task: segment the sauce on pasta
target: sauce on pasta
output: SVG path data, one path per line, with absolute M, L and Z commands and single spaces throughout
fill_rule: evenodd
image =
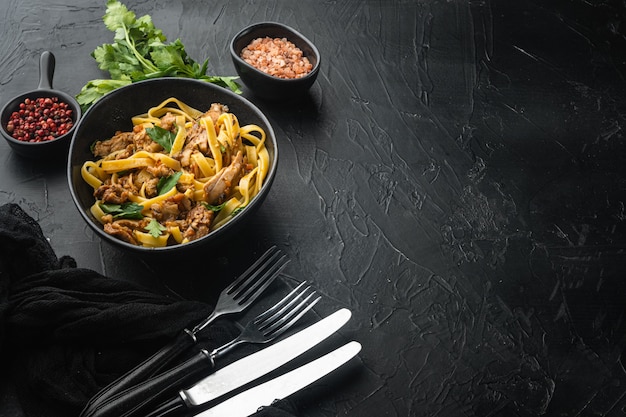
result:
M 269 155 L 265 145 L 266 134 L 260 126 L 252 124 L 240 126 L 237 117 L 224 105 L 215 102 L 205 113 L 195 109 L 175 98 L 169 98 L 147 112 L 132 118 L 133 130 L 129 132 L 118 132 L 111 138 L 93 143 L 92 150 L 95 159 L 84 163 L 81 170 L 82 178 L 94 189 L 94 202 L 90 211 L 103 225 L 105 232 L 134 245 L 150 247 L 159 247 L 186 243 L 200 238 L 225 224 L 251 201 L 260 191 L 269 170 Z

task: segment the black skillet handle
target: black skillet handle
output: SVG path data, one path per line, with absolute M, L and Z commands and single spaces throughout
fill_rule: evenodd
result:
M 55 56 L 49 51 L 44 51 L 40 57 L 40 65 L 39 69 L 40 75 L 38 89 L 45 89 L 52 90 L 53 79 L 55 68 Z

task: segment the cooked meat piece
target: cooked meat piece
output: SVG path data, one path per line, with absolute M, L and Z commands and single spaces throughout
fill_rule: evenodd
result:
M 161 223 L 178 220 L 177 219 L 180 213 L 179 207 L 177 203 L 173 201 L 168 201 L 166 200 L 159 204 L 155 204 L 151 205 L 150 209 L 154 218 Z
M 179 209 L 180 207 L 181 211 L 187 212 L 191 210 L 192 208 L 192 202 L 189 198 L 185 197 L 179 204 Z
M 127 190 L 132 194 L 137 194 L 138 190 L 138 189 L 135 182 L 135 177 L 136 176 L 131 173 L 130 174 L 123 176 L 119 177 L 119 182 L 122 186 L 123 188 Z
M 163 163 L 157 162 L 154 166 L 150 166 L 146 167 L 146 170 L 151 174 L 156 177 L 165 177 L 169 176 L 173 174 L 173 170 Z
M 152 140 L 142 125 L 139 125 L 134 127 L 134 137 L 133 135 L 134 147 L 133 152 L 144 150 L 148 152 L 158 152 L 163 150 L 162 146 L 156 142 Z M 127 156 L 133 155 L 132 154 Z
M 143 169 L 134 174 L 133 177 L 133 185 L 137 190 L 141 189 L 142 185 L 154 179 L 154 176 L 144 169 Z M 155 186 L 156 188 L 156 184 L 155 182 Z M 158 183 L 158 178 L 157 181 Z
M 111 159 L 121 160 L 119 159 L 125 159 L 131 156 L 134 152 L 134 147 L 133 145 L 129 145 L 128 147 L 122 150 L 118 151 L 113 154 L 114 156 L 115 157 Z M 111 156 L 108 157 L 111 158 Z
M 210 108 L 204 115 L 204 116 L 208 116 L 207 115 L 211 117 L 214 123 L 216 123 L 218 119 L 221 114 L 229 112 L 229 110 L 227 106 L 219 103 L 212 103 Z
M 183 182 L 179 181 L 176 186 L 178 191 L 181 193 L 185 193 L 186 191 L 190 189 L 194 189 L 194 183 L 192 182 Z
M 181 166 L 186 168 L 190 166 L 192 162 L 191 159 L 192 153 L 193 155 L 193 150 L 191 149 L 185 149 L 181 152 L 180 156 L 180 160 Z
M 178 221 L 186 218 L 188 213 L 192 207 L 192 203 L 190 199 L 182 193 L 178 193 L 171 197 L 161 203 L 154 204 L 150 207 L 153 217 L 162 224 L 178 224 Z M 185 224 L 183 229 L 187 227 Z
M 133 230 L 130 228 L 120 224 L 119 222 L 114 222 L 112 223 L 108 223 L 104 224 L 104 231 L 109 234 L 118 238 L 126 242 L 131 244 L 138 245 L 138 243 L 133 234 Z
M 210 225 L 214 216 L 214 212 L 207 209 L 203 204 L 198 204 L 187 214 L 186 223 L 187 226 L 182 235 L 190 240 L 194 240 L 207 235 L 210 231 Z
M 94 156 L 101 157 L 106 157 L 115 152 L 115 159 L 121 159 L 130 157 L 135 152 L 143 150 L 150 152 L 157 152 L 163 149 L 159 144 L 155 142 L 150 138 L 142 125 L 134 126 L 133 132 L 117 132 L 112 138 L 103 141 L 99 141 L 94 144 L 93 151 Z
M 122 204 L 128 201 L 129 191 L 121 186 L 117 184 L 104 184 L 94 191 L 94 197 L 100 200 L 104 203 L 111 204 Z
M 242 151 L 239 151 L 232 163 L 228 166 L 223 168 L 204 185 L 205 201 L 212 205 L 218 205 L 226 201 L 232 192 L 234 186 L 236 186 L 244 173 L 243 155 Z
M 167 130 L 172 130 L 172 126 L 176 126 L 176 115 L 172 114 L 171 112 L 167 112 L 164 116 L 161 117 L 160 122 L 160 127 Z
M 209 151 L 208 140 L 208 136 L 206 130 L 199 123 L 195 123 L 192 127 L 187 133 L 186 143 L 183 148 L 185 150 L 189 149 L 194 150 L 196 149 L 206 155 Z
M 158 187 L 159 178 L 153 178 L 145 182 L 145 190 L 144 190 L 146 198 L 150 198 L 155 197 L 158 195 L 158 190 L 157 185 Z
M 92 151 L 95 156 L 104 157 L 114 152 L 123 150 L 130 146 L 134 145 L 134 132 L 117 132 L 113 137 L 107 140 L 103 141 L 97 141 L 94 145 Z
M 179 211 L 184 214 L 186 214 L 192 207 L 192 202 L 188 197 L 181 193 L 179 193 L 167 199 L 166 201 L 176 203 L 178 206 Z
M 124 227 L 135 230 L 143 230 L 150 223 L 150 219 L 144 218 L 139 220 L 131 219 L 120 219 L 115 221 L 119 226 Z

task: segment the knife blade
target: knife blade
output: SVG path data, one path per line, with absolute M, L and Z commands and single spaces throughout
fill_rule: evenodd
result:
M 351 311 L 345 308 L 339 310 L 327 317 L 293 335 L 223 368 L 208 376 L 190 388 L 182 391 L 188 405 L 195 406 L 206 403 L 223 395 L 276 369 L 304 353 L 340 329 L 351 317 Z
M 209 409 L 196 414 L 197 417 L 247 417 L 257 412 L 260 407 L 269 405 L 277 399 L 283 399 L 308 386 L 337 369 L 354 357 L 361 351 L 361 345 L 357 342 L 353 341 L 311 362 L 262 384 L 251 388 Z
M 147 410 L 153 410 L 155 404 L 161 404 L 157 409 L 162 411 L 159 415 L 166 415 L 175 411 L 195 407 L 217 398 L 256 379 L 278 368 L 307 351 L 340 329 L 351 317 L 351 311 L 344 308 L 292 335 L 212 373 L 191 387 L 175 395 L 176 390 L 168 383 L 165 389 L 165 381 L 179 382 L 182 375 L 194 373 L 206 366 L 205 361 L 211 360 L 210 355 L 204 359 L 199 355 L 159 376 L 119 394 L 95 412 L 94 416 L 110 415 L 127 416 L 145 415 Z M 168 395 L 174 396 L 166 401 Z M 132 395 L 133 401 L 127 398 Z

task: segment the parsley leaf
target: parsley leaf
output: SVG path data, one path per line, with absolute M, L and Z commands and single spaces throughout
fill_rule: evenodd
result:
M 87 110 L 92 104 L 105 94 L 123 85 L 142 80 L 160 77 L 181 77 L 198 79 L 228 88 L 237 94 L 241 93 L 240 86 L 234 81 L 239 77 L 229 76 L 211 76 L 206 74 L 208 67 L 208 59 L 200 64 L 188 56 L 181 39 L 168 43 L 161 29 L 156 28 L 150 16 L 146 15 L 138 17 L 118 0 L 108 0 L 106 12 L 103 18 L 104 25 L 114 33 L 113 43 L 100 45 L 91 54 L 100 69 L 109 73 L 111 80 L 99 79 L 89 81 L 76 97 L 83 110 Z
M 177 172 L 172 175 L 165 177 L 161 177 L 157 183 L 157 187 L 158 195 L 162 195 L 166 193 L 172 189 L 177 183 L 183 172 Z
M 202 203 L 207 209 L 213 211 L 217 213 L 218 212 L 226 205 L 226 202 L 216 206 L 215 205 L 211 205 L 207 203 Z
M 216 206 L 215 205 L 211 205 L 207 203 L 203 203 L 204 206 L 209 210 L 216 212 L 216 213 L 222 210 L 227 203 L 228 202 L 225 202 L 221 204 Z M 231 215 L 234 216 L 240 213 L 245 207 L 246 206 L 241 206 L 243 207 L 239 207 L 232 211 Z
M 176 134 L 159 126 L 155 126 L 150 128 L 146 128 L 145 130 L 152 140 L 156 142 L 164 148 L 166 152 L 170 152 L 171 149 L 176 137 Z
M 114 219 L 142 219 L 143 217 L 142 213 L 143 206 L 139 204 L 131 202 L 120 204 L 100 204 L 100 208 L 107 214 L 112 214 Z
M 149 232 L 152 236 L 156 238 L 160 236 L 161 236 L 163 231 L 167 230 L 167 228 L 160 224 L 156 219 L 152 219 L 149 224 L 145 227 L 145 230 Z

